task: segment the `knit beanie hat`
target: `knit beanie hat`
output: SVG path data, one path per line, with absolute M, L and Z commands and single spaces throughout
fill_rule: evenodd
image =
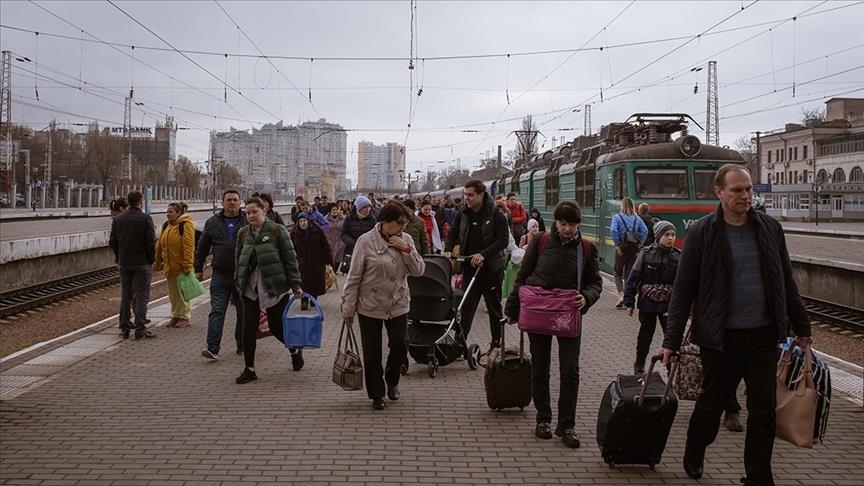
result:
M 529 230 L 534 227 L 538 227 L 539 229 L 539 224 L 536 220 L 532 218 L 533 219 L 529 219 L 527 223 L 527 229 Z
M 305 212 L 300 212 L 297 216 L 298 221 L 301 219 L 306 219 L 308 222 L 309 218 L 309 217 L 307 213 Z
M 358 196 L 355 200 L 354 204 L 355 204 L 356 209 L 359 210 L 363 208 L 371 205 L 370 201 L 367 197 L 363 196 Z
M 675 230 L 675 226 L 670 222 L 663 220 L 656 222 L 653 226 L 653 230 L 656 242 L 659 242 L 660 238 L 669 230 Z

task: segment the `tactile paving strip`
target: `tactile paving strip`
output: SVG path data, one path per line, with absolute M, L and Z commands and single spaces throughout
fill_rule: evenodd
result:
M 0 399 L 4 399 L 9 395 L 20 389 L 24 388 L 44 377 L 38 376 L 27 376 L 5 375 L 0 378 Z

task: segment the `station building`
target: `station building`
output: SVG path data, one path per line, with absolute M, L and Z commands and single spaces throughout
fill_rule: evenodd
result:
M 770 132 L 759 138 L 759 184 L 756 188 L 758 195 L 764 198 L 768 213 L 776 217 L 806 221 L 864 221 L 864 98 L 834 98 L 826 102 L 826 121 L 811 120 L 805 124 L 789 123 L 782 131 Z

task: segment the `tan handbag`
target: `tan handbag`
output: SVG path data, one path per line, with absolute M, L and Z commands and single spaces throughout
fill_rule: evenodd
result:
M 347 321 L 343 321 L 343 326 L 340 332 L 337 354 L 333 364 L 332 380 L 343 389 L 348 391 L 363 390 L 363 368 L 358 346 L 354 333 L 352 324 Z
M 787 441 L 798 447 L 813 448 L 813 434 L 816 418 L 817 405 L 819 397 L 813 380 L 812 363 L 812 351 L 809 345 L 804 347 L 805 355 L 803 368 L 797 379 L 792 382 L 794 389 L 790 389 L 786 383 L 788 374 L 791 368 L 792 347 L 784 352 L 778 365 L 776 391 L 776 437 Z

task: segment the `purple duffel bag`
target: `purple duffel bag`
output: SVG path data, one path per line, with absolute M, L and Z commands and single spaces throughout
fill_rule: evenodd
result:
M 522 285 L 518 290 L 520 305 L 518 324 L 520 330 L 530 333 L 552 335 L 564 337 L 576 337 L 581 335 L 581 313 L 576 304 L 576 299 L 579 293 L 576 289 L 543 289 L 542 287 Z

